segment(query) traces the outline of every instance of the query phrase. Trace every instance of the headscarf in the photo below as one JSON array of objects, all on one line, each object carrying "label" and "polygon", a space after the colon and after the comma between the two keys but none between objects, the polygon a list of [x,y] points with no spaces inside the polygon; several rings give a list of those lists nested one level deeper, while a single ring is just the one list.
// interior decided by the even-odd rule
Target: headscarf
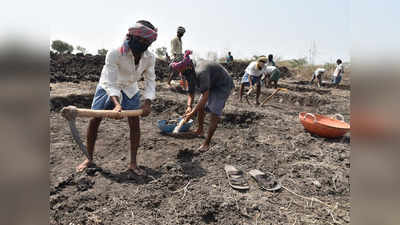
[{"label": "headscarf", "polygon": [[157,38],[157,28],[154,29],[154,30],[140,23],[136,23],[134,26],[129,28],[125,39],[122,46],[121,45],[120,51],[122,55],[126,55],[129,49],[129,44],[128,44],[131,37],[132,36],[137,36],[142,38],[150,42],[150,43],[154,42]]},{"label": "headscarf", "polygon": [[257,63],[261,61],[262,62],[266,63],[268,60],[269,59],[264,56],[261,56],[263,57],[259,57],[257,60]]},{"label": "headscarf", "polygon": [[192,65],[192,60],[190,58],[191,53],[192,55],[192,51],[190,50],[185,50],[184,56],[182,61],[178,62],[174,62],[170,64],[170,67],[175,70],[179,72],[183,72],[189,67]]}]

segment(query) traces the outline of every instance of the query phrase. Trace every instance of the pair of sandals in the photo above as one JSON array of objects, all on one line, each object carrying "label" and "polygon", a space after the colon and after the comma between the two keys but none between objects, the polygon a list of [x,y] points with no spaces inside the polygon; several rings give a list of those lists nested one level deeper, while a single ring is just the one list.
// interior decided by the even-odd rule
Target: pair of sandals
[{"label": "pair of sandals", "polygon": [[[278,180],[275,179],[274,175],[270,173],[266,174],[259,170],[255,169],[254,169],[250,171],[249,172],[250,176],[254,179],[260,188],[260,189],[268,191],[277,191],[282,188],[282,187]],[[244,176],[244,172],[235,168],[234,166],[230,165],[225,165],[225,171],[228,178],[228,181],[231,187],[235,189],[242,190],[247,190],[250,188],[248,182],[245,178]]]}]

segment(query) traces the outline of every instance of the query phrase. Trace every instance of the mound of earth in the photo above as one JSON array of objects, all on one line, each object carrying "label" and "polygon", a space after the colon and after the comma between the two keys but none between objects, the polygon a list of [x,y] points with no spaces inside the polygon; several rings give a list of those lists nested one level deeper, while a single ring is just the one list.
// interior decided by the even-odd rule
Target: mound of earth
[{"label": "mound of earth", "polygon": [[[61,54],[50,52],[50,83],[63,82],[71,82],[78,83],[82,81],[97,81],[99,80],[102,68],[105,62],[105,56],[78,53],[78,54]],[[243,62],[239,61],[231,64],[221,63],[231,74],[234,78],[239,79],[242,75],[249,62]],[[169,73],[168,62],[157,58],[155,68],[156,80],[166,80]],[[285,67],[279,67],[282,72],[282,77],[286,77],[291,76],[290,71]]]}]

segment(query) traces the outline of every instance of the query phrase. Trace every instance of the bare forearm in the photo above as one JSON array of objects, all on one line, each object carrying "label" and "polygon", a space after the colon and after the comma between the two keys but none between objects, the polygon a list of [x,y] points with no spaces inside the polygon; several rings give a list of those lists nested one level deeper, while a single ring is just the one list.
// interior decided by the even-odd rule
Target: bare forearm
[{"label": "bare forearm", "polygon": [[120,97],[115,96],[111,96],[111,100],[112,100],[115,106],[120,105],[119,98]]},{"label": "bare forearm", "polygon": [[194,97],[194,94],[190,94],[189,93],[188,98],[187,106],[190,107],[192,106]]}]

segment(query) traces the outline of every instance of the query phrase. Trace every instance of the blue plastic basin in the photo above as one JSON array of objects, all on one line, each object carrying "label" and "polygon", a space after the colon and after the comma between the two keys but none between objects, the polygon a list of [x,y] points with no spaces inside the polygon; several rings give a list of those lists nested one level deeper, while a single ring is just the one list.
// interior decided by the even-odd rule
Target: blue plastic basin
[{"label": "blue plastic basin", "polygon": [[[161,131],[161,132],[168,133],[172,133],[174,129],[180,121],[182,119],[179,119],[177,123],[169,124],[167,124],[167,120],[159,120],[158,122],[158,126]],[[179,132],[185,132],[189,131],[190,128],[193,124],[193,120],[191,119],[180,128]]]}]

